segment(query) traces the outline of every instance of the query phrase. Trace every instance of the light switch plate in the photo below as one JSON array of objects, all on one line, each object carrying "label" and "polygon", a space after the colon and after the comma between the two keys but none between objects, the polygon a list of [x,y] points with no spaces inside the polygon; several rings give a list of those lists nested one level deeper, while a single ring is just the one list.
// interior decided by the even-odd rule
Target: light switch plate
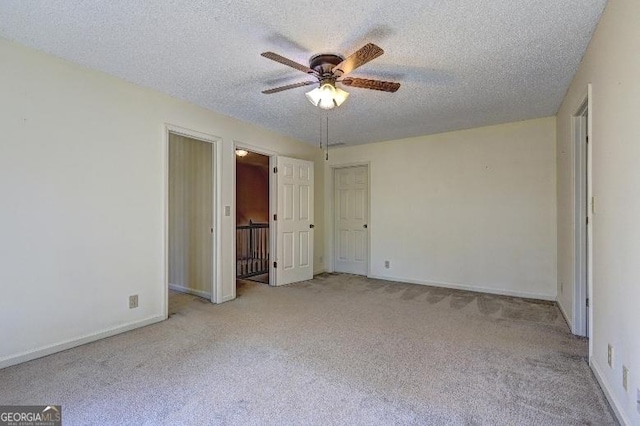
[{"label": "light switch plate", "polygon": [[622,384],[625,391],[628,391],[628,387],[629,369],[625,366],[623,366],[622,369]]}]

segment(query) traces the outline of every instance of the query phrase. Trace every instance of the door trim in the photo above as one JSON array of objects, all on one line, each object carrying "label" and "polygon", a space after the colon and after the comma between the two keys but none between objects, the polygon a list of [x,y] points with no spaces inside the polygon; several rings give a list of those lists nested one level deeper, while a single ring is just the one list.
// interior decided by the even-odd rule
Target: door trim
[{"label": "door trim", "polygon": [[220,162],[221,157],[220,152],[223,138],[170,124],[165,122],[163,139],[164,147],[163,169],[164,183],[163,193],[164,225],[164,272],[164,315],[165,319],[168,318],[169,270],[169,134],[171,133],[204,142],[211,143],[212,147],[213,187],[212,199],[213,203],[212,209],[213,215],[212,221],[213,225],[212,252],[213,256],[212,263],[213,270],[211,288],[211,303],[222,303],[222,289],[220,285],[222,281],[221,260],[221,216],[217,208],[220,204],[222,169]]},{"label": "door trim", "polygon": [[[592,183],[592,147],[593,143],[592,128],[592,87],[590,83],[572,117],[573,153],[573,183],[574,203],[573,208],[574,218],[574,258],[573,271],[574,275],[573,290],[573,317],[572,332],[577,335],[588,337],[592,333],[593,325],[592,256],[593,215],[594,210]],[[589,339],[589,358],[592,354],[592,339]],[[586,309],[587,296],[589,300],[589,305]],[[586,225],[583,221],[589,221]],[[585,142],[588,137],[588,143]]]},{"label": "door trim", "polygon": [[[365,166],[367,169],[367,198],[368,220],[367,257],[367,269],[366,276],[371,277],[371,228],[373,230],[371,212],[371,161],[365,162],[356,162],[331,165],[330,178],[325,180],[328,184],[325,187],[325,222],[329,225],[325,234],[325,240],[327,244],[325,248],[326,268],[327,272],[335,272],[335,217],[333,213],[335,208],[335,173],[336,169],[340,169]],[[326,217],[332,218],[327,222]]]},{"label": "door trim", "polygon": [[587,133],[589,140],[587,147],[587,196],[589,201],[587,212],[589,219],[588,245],[587,256],[588,261],[587,274],[588,283],[587,284],[587,289],[590,300],[588,311],[589,349],[589,361],[590,363],[593,355],[593,339],[590,337],[594,329],[593,324],[594,314],[593,309],[594,303],[593,280],[593,236],[595,208],[593,188],[593,145],[594,141],[593,132],[593,92],[592,85],[590,82],[587,86]]}]

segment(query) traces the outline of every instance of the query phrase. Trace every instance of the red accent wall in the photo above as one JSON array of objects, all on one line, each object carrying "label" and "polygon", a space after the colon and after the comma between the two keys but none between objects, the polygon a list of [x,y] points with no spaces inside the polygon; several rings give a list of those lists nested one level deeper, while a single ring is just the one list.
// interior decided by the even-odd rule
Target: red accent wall
[{"label": "red accent wall", "polygon": [[238,161],[236,164],[236,217],[237,225],[248,225],[250,220],[256,223],[269,223],[269,167],[248,164],[244,164]]}]

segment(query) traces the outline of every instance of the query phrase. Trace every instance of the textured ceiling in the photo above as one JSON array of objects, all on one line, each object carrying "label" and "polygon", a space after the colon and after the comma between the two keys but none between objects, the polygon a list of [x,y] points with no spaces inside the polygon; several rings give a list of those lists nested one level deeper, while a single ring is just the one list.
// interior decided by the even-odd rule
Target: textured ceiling
[{"label": "textured ceiling", "polygon": [[340,107],[330,112],[330,143],[358,144],[555,115],[607,0],[352,0],[347,2],[298,0],[262,1],[232,0],[147,0],[129,1],[49,0],[43,1],[3,0],[0,4],[0,36],[30,46],[83,65],[174,96],[239,119],[249,121],[311,143],[319,142],[321,111],[309,103],[304,95],[310,86],[263,96],[260,90],[309,79],[305,74],[259,56],[262,51],[273,51],[306,65],[310,56],[324,51],[348,55],[369,41],[385,49],[384,55],[354,71],[350,76],[391,80],[403,83],[396,94],[346,87],[352,96]]}]

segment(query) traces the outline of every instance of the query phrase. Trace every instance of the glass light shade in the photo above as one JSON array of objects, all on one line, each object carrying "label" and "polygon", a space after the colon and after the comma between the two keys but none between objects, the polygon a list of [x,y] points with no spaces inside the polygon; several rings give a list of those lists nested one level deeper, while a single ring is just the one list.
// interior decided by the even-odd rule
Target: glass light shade
[{"label": "glass light shade", "polygon": [[248,151],[241,149],[237,149],[235,152],[238,157],[246,157],[244,156],[248,155]]},{"label": "glass light shade", "polygon": [[339,106],[346,100],[349,95],[349,93],[328,83],[326,83],[321,86],[311,91],[306,93],[306,96],[312,104],[326,110]]}]

